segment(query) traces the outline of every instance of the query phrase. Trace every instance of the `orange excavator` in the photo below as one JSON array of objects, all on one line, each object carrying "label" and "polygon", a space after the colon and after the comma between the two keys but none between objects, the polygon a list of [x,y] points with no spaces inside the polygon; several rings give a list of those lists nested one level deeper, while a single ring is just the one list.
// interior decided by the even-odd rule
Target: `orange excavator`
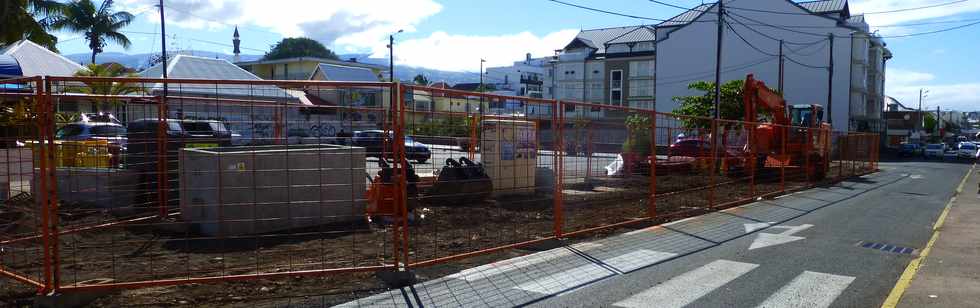
[{"label": "orange excavator", "polygon": [[[755,79],[750,73],[744,82],[743,97],[745,113],[745,121],[759,123],[754,130],[747,150],[756,155],[756,166],[767,168],[804,168],[808,175],[816,179],[822,179],[826,174],[827,151],[831,126],[823,121],[824,111],[820,104],[788,105],[781,95],[771,90],[761,81]],[[759,109],[767,110],[771,115],[771,122],[760,123],[758,116]]]}]

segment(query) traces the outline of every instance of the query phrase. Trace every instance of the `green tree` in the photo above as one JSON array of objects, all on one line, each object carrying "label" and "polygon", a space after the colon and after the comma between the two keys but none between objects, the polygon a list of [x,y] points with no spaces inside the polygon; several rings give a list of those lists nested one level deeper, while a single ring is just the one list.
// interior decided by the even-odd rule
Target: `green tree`
[{"label": "green tree", "polygon": [[57,37],[48,33],[51,28],[52,22],[63,15],[65,5],[55,0],[2,0],[0,4],[0,46],[14,43],[23,39],[27,39],[44,47],[56,52]]},{"label": "green tree", "polygon": [[935,115],[927,112],[928,113],[924,113],[924,125],[923,129],[928,133],[932,133],[936,131],[935,129],[937,123]]},{"label": "green tree", "polygon": [[[673,100],[679,103],[679,107],[672,112],[676,114],[694,117],[705,117],[709,118],[713,117],[715,84],[713,82],[700,81],[689,84],[688,89],[699,91],[704,93],[696,95],[679,97],[674,97]],[[743,97],[744,80],[732,80],[723,84],[721,88],[720,113],[719,118],[729,120],[744,120],[744,115],[745,111]],[[711,125],[709,120],[693,118],[682,118],[681,120],[686,128],[699,128],[708,129]],[[758,109],[759,117],[763,119],[770,118],[771,113],[766,110]]]},{"label": "green tree", "polygon": [[629,130],[629,135],[623,146],[623,153],[635,153],[644,157],[652,153],[650,129],[651,125],[651,120],[649,116],[640,114],[629,114],[625,121],[626,126]]},{"label": "green tree", "polygon": [[430,84],[430,81],[422,74],[417,74],[413,79],[414,83],[418,85],[421,85],[426,86]]},{"label": "green tree", "polygon": [[[77,93],[90,94],[96,97],[97,102],[107,107],[110,105],[116,105],[121,102],[118,98],[110,97],[97,97],[100,96],[116,96],[144,92],[142,88],[137,83],[127,82],[105,81],[83,81],[84,86],[69,87],[68,91]],[[139,77],[135,74],[130,72],[123,66],[118,64],[113,63],[111,64],[90,64],[81,70],[76,72],[75,76],[82,77]]]},{"label": "green tree", "polygon": [[88,45],[92,52],[91,63],[95,63],[96,55],[103,52],[103,48],[111,41],[127,49],[131,46],[130,40],[120,30],[130,24],[135,16],[125,11],[113,12],[113,0],[106,0],[98,7],[90,0],[78,0],[70,3],[65,7],[63,16],[54,20],[52,28],[58,30],[66,30],[84,33],[84,38],[88,41]]},{"label": "green tree", "polygon": [[270,60],[290,58],[301,57],[314,57],[335,60],[339,60],[339,57],[333,52],[317,41],[309,38],[300,37],[298,38],[284,38],[279,42],[272,46],[271,50],[264,55],[263,60]]}]

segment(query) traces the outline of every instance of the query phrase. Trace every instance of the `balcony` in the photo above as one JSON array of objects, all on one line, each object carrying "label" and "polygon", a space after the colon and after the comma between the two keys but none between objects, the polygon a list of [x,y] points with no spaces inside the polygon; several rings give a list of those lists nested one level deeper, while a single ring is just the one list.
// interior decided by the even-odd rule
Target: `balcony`
[{"label": "balcony", "polygon": [[522,84],[537,85],[543,85],[543,81],[541,78],[537,77],[528,77],[522,76],[520,79],[520,83]]}]

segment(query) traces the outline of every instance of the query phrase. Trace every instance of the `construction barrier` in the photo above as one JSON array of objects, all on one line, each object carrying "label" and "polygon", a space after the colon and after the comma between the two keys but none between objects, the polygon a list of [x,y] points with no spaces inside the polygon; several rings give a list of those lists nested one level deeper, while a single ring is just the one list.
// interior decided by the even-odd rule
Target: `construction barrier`
[{"label": "construction barrier", "polygon": [[9,292],[69,292],[266,279],[290,281],[289,277],[409,270],[616,228],[636,223],[657,224],[876,171],[878,135],[834,132],[825,127],[790,126],[695,117],[620,106],[508,96],[384,82],[262,81],[66,77],[7,80],[0,93],[4,106],[2,170],[5,202],[0,207],[0,275],[12,279],[0,280]]}]

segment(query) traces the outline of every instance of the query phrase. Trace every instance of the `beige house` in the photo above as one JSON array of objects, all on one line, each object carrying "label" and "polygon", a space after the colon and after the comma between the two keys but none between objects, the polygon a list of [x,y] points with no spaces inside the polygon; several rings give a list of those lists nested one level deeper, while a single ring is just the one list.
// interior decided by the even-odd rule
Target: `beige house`
[{"label": "beige house", "polygon": [[313,74],[321,64],[353,68],[360,68],[369,70],[375,75],[377,80],[382,80],[387,74],[388,68],[384,66],[348,61],[343,61],[312,57],[297,57],[284,59],[251,61],[234,63],[262,79],[269,80],[309,80]]}]

